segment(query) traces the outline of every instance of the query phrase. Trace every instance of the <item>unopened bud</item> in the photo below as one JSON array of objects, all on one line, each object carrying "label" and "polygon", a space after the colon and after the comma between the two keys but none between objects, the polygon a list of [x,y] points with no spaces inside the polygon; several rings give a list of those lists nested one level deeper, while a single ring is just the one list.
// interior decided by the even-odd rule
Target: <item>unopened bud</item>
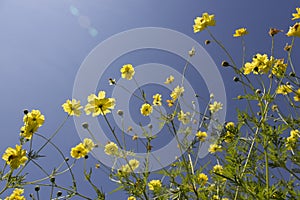
[{"label": "unopened bud", "polygon": [[284,32],[283,31],[275,28],[270,28],[269,33],[270,36],[272,37],[280,32]]},{"label": "unopened bud", "polygon": [[54,183],[55,181],[55,177],[51,177],[50,180],[50,182]]},{"label": "unopened bud", "polygon": [[83,124],[82,122],[82,126],[84,129],[88,129],[88,124],[89,123],[85,122]]},{"label": "unopened bud", "polygon": [[258,89],[254,92],[257,94],[261,94],[261,90],[259,89]]},{"label": "unopened bud", "polygon": [[279,108],[278,107],[275,103],[273,106],[272,104],[272,110],[275,111]]},{"label": "unopened bud", "polygon": [[233,80],[233,81],[238,82],[239,80],[239,78],[238,77],[234,77]]},{"label": "unopened bud", "polygon": [[57,192],[57,197],[60,197],[62,194],[62,192],[60,191]]},{"label": "unopened bud", "polygon": [[136,136],[135,134],[132,138],[132,140],[137,140],[138,138],[137,134]]},{"label": "unopened bud", "polygon": [[227,67],[231,65],[227,62],[227,61],[223,61],[221,65],[224,67]]},{"label": "unopened bud", "polygon": [[35,189],[34,190],[38,192],[40,190],[40,186],[35,186]]},{"label": "unopened bud", "polygon": [[285,51],[290,51],[292,47],[291,45],[286,44],[284,48]]},{"label": "unopened bud", "polygon": [[297,75],[293,72],[291,72],[290,71],[289,76],[294,77]]},{"label": "unopened bud", "polygon": [[117,113],[119,116],[123,116],[124,112],[122,110],[118,110]]},{"label": "unopened bud", "polygon": [[192,48],[189,52],[189,56],[191,57],[195,55],[195,48],[193,46]]},{"label": "unopened bud", "polygon": [[211,41],[209,40],[205,40],[205,45],[207,45],[211,43]]}]

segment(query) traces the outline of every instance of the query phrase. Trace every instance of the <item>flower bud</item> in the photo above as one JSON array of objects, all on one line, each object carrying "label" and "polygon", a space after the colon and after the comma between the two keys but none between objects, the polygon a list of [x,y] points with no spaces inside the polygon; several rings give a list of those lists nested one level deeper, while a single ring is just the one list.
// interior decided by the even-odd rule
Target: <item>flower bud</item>
[{"label": "flower bud", "polygon": [[205,40],[205,45],[207,45],[211,43],[211,41],[209,40]]},{"label": "flower bud", "polygon": [[270,36],[272,37],[280,32],[284,32],[283,31],[275,28],[270,28],[269,33]]},{"label": "flower bud", "polygon": [[254,92],[257,94],[261,94],[261,90],[259,89],[258,89]]},{"label": "flower bud", "polygon": [[238,77],[234,77],[233,80],[233,81],[238,82],[239,80],[239,78]]},{"label": "flower bud", "polygon": [[275,104],[273,105],[272,106],[272,111],[276,111],[278,108],[279,107]]},{"label": "flower bud", "polygon": [[189,56],[191,57],[195,55],[195,48],[193,46],[192,48],[189,52]]},{"label": "flower bud", "polygon": [[35,186],[35,189],[34,189],[37,193],[40,189],[40,186]]},{"label": "flower bud", "polygon": [[294,77],[297,75],[293,72],[291,72],[290,71],[289,76]]},{"label": "flower bud", "polygon": [[223,61],[221,65],[224,67],[227,67],[231,65],[227,62],[227,61]]},{"label": "flower bud", "polygon": [[82,126],[84,129],[88,129],[88,124],[89,123],[85,122],[83,124],[82,122]]},{"label": "flower bud", "polygon": [[239,100],[243,99],[243,96],[239,95],[237,97],[238,101]]},{"label": "flower bud", "polygon": [[51,183],[55,183],[55,177],[51,177],[50,180]]},{"label": "flower bud", "polygon": [[290,51],[292,47],[291,45],[286,44],[284,48],[285,51]]},{"label": "flower bud", "polygon": [[135,134],[132,138],[132,140],[137,140],[138,138],[137,134],[136,136]]},{"label": "flower bud", "polygon": [[122,117],[124,113],[122,110],[119,110],[118,109],[117,114]]},{"label": "flower bud", "polygon": [[58,197],[62,196],[62,192],[60,191],[57,192],[57,197]]}]

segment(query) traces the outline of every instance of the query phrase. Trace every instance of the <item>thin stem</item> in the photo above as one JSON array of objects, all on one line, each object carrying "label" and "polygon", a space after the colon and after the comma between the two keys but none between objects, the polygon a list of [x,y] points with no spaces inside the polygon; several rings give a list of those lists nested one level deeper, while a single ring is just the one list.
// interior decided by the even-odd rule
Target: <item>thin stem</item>
[{"label": "thin stem", "polygon": [[[290,50],[288,52],[288,60],[289,62],[293,73],[297,73],[295,71],[291,57],[292,50],[294,43],[295,37],[293,37],[292,42],[290,46],[291,46]],[[299,84],[299,82],[297,78],[296,79],[297,84]]]},{"label": "thin stem", "polygon": [[[267,196],[267,200],[269,199],[269,164],[268,155],[267,148],[266,146],[264,151],[265,161],[265,165],[266,181],[266,188]],[[267,141],[264,142],[267,143],[269,142]],[[266,145],[268,144],[264,144]]]},{"label": "thin stem", "polygon": [[[109,128],[111,131],[114,137],[115,138],[118,145],[122,150],[123,148],[120,142],[115,133],[115,131],[111,126],[111,125],[108,120],[105,114],[103,114],[103,116],[106,122],[109,127]],[[102,114],[103,112],[101,107],[101,109]]]}]

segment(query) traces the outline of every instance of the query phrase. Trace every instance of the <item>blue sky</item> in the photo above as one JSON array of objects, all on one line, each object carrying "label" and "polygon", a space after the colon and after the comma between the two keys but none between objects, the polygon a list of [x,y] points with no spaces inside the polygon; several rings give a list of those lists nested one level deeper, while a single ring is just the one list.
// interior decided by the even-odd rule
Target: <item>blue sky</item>
[{"label": "blue sky", "polygon": [[[122,1],[112,0],[88,0],[84,1],[74,0],[22,0],[1,0],[0,5],[0,63],[1,121],[0,132],[2,137],[0,148],[1,153],[9,146],[13,146],[18,142],[19,130],[22,125],[23,109],[40,109],[46,119],[44,126],[39,131],[48,137],[62,121],[66,115],[62,110],[61,105],[66,99],[71,98],[75,77],[80,66],[88,54],[101,42],[113,35],[133,28],[150,27],[161,27],[176,30],[198,41],[202,46],[209,37],[205,31],[194,35],[192,27],[194,18],[205,12],[214,14],[218,25],[210,29],[232,54],[237,63],[241,63],[241,49],[240,40],[232,37],[234,30],[241,27],[246,27],[250,33],[245,37],[247,48],[247,61],[257,52],[270,54],[271,40],[267,32],[271,27],[282,29],[285,33],[292,24],[291,15],[300,4],[296,1],[260,1],[256,0],[244,1],[228,0],[224,1],[210,0],[163,0],[126,0]],[[71,147],[79,143],[80,139],[75,128],[73,120],[71,118],[54,141],[67,155]],[[220,72],[225,83],[228,105],[227,119],[233,119],[235,105],[231,99],[241,92],[232,79],[234,75],[231,70],[220,68]],[[155,55],[160,52],[150,52],[152,56],[144,57],[137,54],[123,56],[114,63],[130,62],[139,64],[147,62],[161,62],[175,64],[171,57]],[[209,45],[204,47],[218,66],[226,58],[224,53],[215,45]],[[291,41],[281,33],[276,37],[275,48],[275,57],[287,57],[282,48]],[[115,186],[110,183],[106,175],[100,169],[96,174],[96,183],[105,191],[110,192]],[[53,169],[49,164],[49,160],[55,164],[58,158],[54,155],[49,155],[49,159],[40,159],[46,168]],[[296,70],[300,63],[299,59],[295,57],[294,63]],[[300,51],[297,37],[294,52]],[[119,194],[108,195],[108,199],[116,199]],[[79,167],[75,169],[80,180],[80,173],[81,161]],[[46,154],[54,150],[50,148],[42,152]],[[96,161],[92,158],[88,160],[92,166]],[[33,191],[33,186],[28,188],[27,195]],[[103,89],[109,89],[108,84],[104,86],[98,85]],[[87,194],[84,185],[80,190]],[[108,72],[115,76],[117,71]],[[148,55],[144,51],[142,55]],[[41,144],[37,140],[36,145]]]}]

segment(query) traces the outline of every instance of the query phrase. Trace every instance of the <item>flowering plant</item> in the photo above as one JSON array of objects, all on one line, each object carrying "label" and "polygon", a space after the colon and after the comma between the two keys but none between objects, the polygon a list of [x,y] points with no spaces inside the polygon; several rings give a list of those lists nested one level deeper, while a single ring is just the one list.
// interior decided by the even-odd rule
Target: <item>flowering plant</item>
[{"label": "flowering plant", "polygon": [[[25,199],[23,188],[27,185],[35,185],[35,192],[28,195],[32,199],[40,199],[40,187],[50,187],[50,199],[69,199],[73,197],[85,199],[104,199],[108,196],[94,182],[92,169],[87,170],[87,158],[98,149],[103,152],[113,161],[113,167],[107,170],[108,174],[107,180],[115,182],[118,186],[116,190],[124,190],[128,195],[127,200],[144,199],[223,199],[299,199],[300,164],[299,143],[300,132],[299,119],[300,83],[292,59],[292,50],[295,44],[296,37],[300,37],[300,25],[298,21],[287,31],[286,36],[292,38],[290,43],[284,48],[287,59],[274,57],[274,44],[276,40],[276,35],[284,31],[271,28],[269,34],[272,40],[271,55],[258,53],[249,58],[245,56],[246,45],[244,39],[248,33],[247,28],[239,28],[233,33],[233,37],[241,38],[243,47],[243,60],[242,65],[238,65],[224,46],[211,32],[210,27],[216,25],[215,16],[204,12],[201,17],[196,17],[193,28],[194,32],[208,31],[212,41],[207,40],[206,44],[217,44],[228,57],[228,61],[224,61],[221,65],[232,69],[236,75],[233,80],[243,88],[244,93],[236,97],[236,101],[244,101],[245,109],[236,110],[236,120],[223,123],[217,120],[217,113],[223,109],[223,103],[215,100],[211,93],[204,113],[199,113],[195,108],[195,103],[184,97],[185,91],[185,85],[183,81],[177,85],[172,74],[166,78],[164,84],[173,86],[173,90],[168,95],[158,92],[149,96],[139,86],[139,92],[133,96],[142,102],[139,108],[141,118],[153,115],[156,111],[159,126],[163,127],[176,139],[177,147],[182,154],[171,165],[167,166],[156,172],[152,172],[150,157],[153,151],[153,144],[157,138],[152,133],[152,124],[146,128],[141,125],[139,130],[134,130],[130,127],[120,130],[114,128],[108,117],[112,112],[116,112],[123,121],[124,114],[122,110],[114,110],[119,100],[108,96],[105,91],[100,91],[87,97],[87,104],[83,107],[80,101],[74,99],[68,100],[61,106],[68,116],[49,138],[38,132],[45,120],[44,115],[38,110],[24,111],[23,124],[20,130],[20,142],[13,147],[8,147],[1,157],[5,163],[0,172],[0,180],[2,184],[0,195],[10,192],[5,199]],[[88,123],[82,123],[83,129],[88,133],[88,137],[74,147],[70,147],[70,159],[52,141],[71,116],[77,117],[82,115],[82,108],[86,114],[103,119],[113,138],[110,142],[98,141]],[[41,156],[40,151],[50,144],[62,158],[62,163],[49,173],[40,166],[38,160]],[[83,174],[94,193],[89,196],[79,192],[73,169],[82,159],[84,163]],[[142,159],[136,155],[135,151],[128,148],[126,144],[125,132],[143,132],[144,138],[140,138],[136,133],[131,139],[141,145],[145,151],[147,156]],[[45,177],[32,181],[28,181],[25,169],[31,162],[45,173]],[[138,85],[134,66],[126,63],[120,70],[122,78],[128,81],[133,81]],[[199,147],[208,143],[209,160],[205,163],[200,163],[197,156]],[[69,187],[65,187],[55,179],[63,174],[69,174],[72,181]],[[183,69],[183,78],[189,65],[189,61],[198,51],[193,48],[187,53],[186,64]],[[42,146],[36,149],[32,141],[36,136],[45,140]],[[300,20],[300,8],[296,8],[292,20]],[[115,87],[119,87],[128,90],[111,78],[108,82]],[[209,133],[209,124],[212,120],[216,124],[213,128],[213,133]],[[94,166],[101,169],[101,160]],[[183,104],[188,106],[189,110],[183,110]],[[169,108],[165,113],[161,107]],[[187,140],[191,135],[193,140]]]}]

